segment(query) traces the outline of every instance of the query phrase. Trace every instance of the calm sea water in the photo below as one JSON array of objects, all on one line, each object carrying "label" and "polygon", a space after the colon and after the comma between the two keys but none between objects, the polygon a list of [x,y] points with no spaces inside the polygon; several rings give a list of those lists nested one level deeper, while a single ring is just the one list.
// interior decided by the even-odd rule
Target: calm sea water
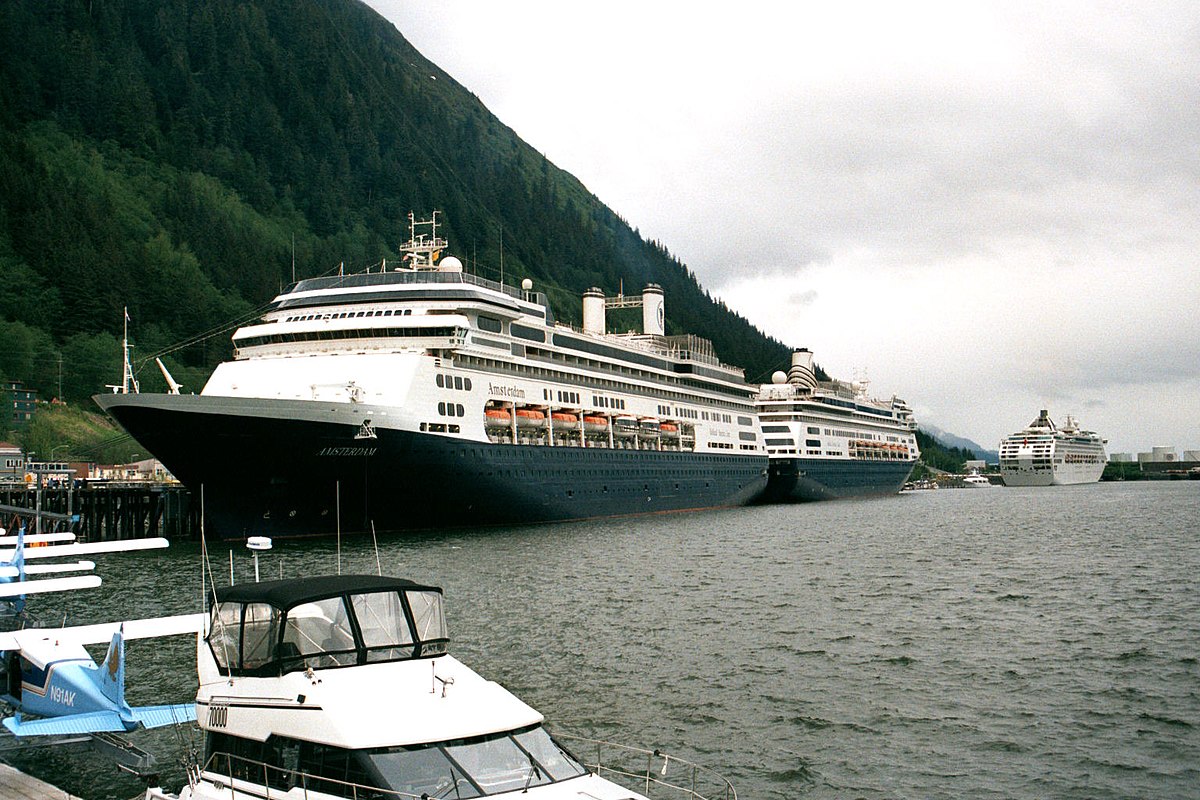
[{"label": "calm sea water", "polygon": [[[438,533],[379,542],[385,572],[445,587],[454,654],[535,706],[560,730],[660,748],[711,767],[731,778],[741,798],[1200,798],[1200,482],[1155,482],[1035,489],[941,490],[888,498],[571,524]],[[196,610],[198,548],[182,544],[167,552],[106,557],[100,565],[104,588],[40,603],[43,612],[74,624]],[[84,750],[5,754],[9,761],[90,800],[133,797],[139,784]],[[129,645],[130,698],[144,702],[183,701],[195,690],[193,646],[135,642]],[[261,561],[264,574],[293,576],[337,569],[335,543],[283,543]],[[182,781],[172,762],[197,735],[170,730],[138,734],[137,742],[159,755],[169,785]],[[375,572],[375,555],[368,539],[342,542],[342,570]],[[251,559],[241,547],[234,555],[239,579],[251,579]],[[213,555],[217,571],[228,576],[228,546]]]}]

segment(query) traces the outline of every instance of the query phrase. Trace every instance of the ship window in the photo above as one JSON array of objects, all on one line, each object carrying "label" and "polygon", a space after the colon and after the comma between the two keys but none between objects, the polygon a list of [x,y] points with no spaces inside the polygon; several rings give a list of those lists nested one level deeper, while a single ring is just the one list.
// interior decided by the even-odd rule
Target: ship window
[{"label": "ship window", "polygon": [[279,612],[267,603],[246,604],[243,622],[242,669],[256,669],[268,663],[274,656],[274,645],[278,640],[278,623]]},{"label": "ship window", "polygon": [[461,376],[454,376],[454,388],[457,390],[463,390],[463,382]]},{"label": "ship window", "polygon": [[243,605],[239,603],[223,603],[213,612],[208,641],[218,666],[224,669],[232,667],[237,668],[241,660],[240,636]]},{"label": "ship window", "polygon": [[445,752],[469,774],[487,795],[518,790],[527,785],[532,786],[550,782],[549,776],[534,767],[529,758],[508,736],[473,743],[446,747]]},{"label": "ship window", "polygon": [[406,596],[411,611],[416,632],[416,638],[422,642],[449,639],[445,621],[442,603],[442,596],[439,592],[427,591],[407,591]]},{"label": "ship window", "polygon": [[439,747],[420,747],[415,749],[399,748],[390,752],[373,753],[367,756],[387,787],[402,797],[440,797],[471,798],[480,796],[480,792]]},{"label": "ship window", "polygon": [[367,652],[367,661],[385,661],[411,657],[413,653],[413,638],[397,592],[379,592],[368,594],[360,594],[352,596],[352,604]]},{"label": "ship window", "polygon": [[435,378],[435,383],[438,388],[444,388],[443,374],[438,373]]},{"label": "ship window", "polygon": [[517,741],[553,780],[563,780],[585,774],[587,770],[564,750],[555,743],[543,728],[539,727],[513,736]]},{"label": "ship window", "polygon": [[502,325],[501,320],[481,315],[478,318],[478,324],[479,328],[485,331],[495,333],[500,333],[502,329]]},{"label": "ship window", "polygon": [[355,644],[345,604],[339,596],[303,604],[288,610],[283,639],[284,647],[290,651],[289,643],[295,645],[295,651],[304,656],[314,656],[309,665],[319,667],[350,665],[356,662]]}]

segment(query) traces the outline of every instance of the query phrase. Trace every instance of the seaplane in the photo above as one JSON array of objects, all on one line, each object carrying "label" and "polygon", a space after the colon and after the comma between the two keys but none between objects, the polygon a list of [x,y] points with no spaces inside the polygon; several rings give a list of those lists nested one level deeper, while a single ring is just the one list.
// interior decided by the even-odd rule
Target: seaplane
[{"label": "seaplane", "polygon": [[[75,533],[64,531],[26,535],[23,522],[12,537],[0,527],[0,597],[8,606],[0,617],[0,655],[0,699],[9,709],[2,726],[22,741],[30,737],[58,737],[58,741],[77,741],[82,737],[127,733],[139,729],[187,723],[195,719],[194,703],[130,707],[125,698],[125,641],[133,639],[199,633],[203,623],[202,614],[56,628],[36,627],[24,611],[27,595],[100,587],[102,580],[92,573],[94,561],[42,562],[48,559],[163,548],[170,544],[163,537],[105,542],[75,542]],[[108,643],[106,656],[98,664],[84,646]],[[130,749],[108,737],[97,742],[119,751]],[[148,762],[139,754],[135,763],[145,767]],[[44,517],[65,517],[39,512]],[[64,573],[68,577],[44,577]]]}]

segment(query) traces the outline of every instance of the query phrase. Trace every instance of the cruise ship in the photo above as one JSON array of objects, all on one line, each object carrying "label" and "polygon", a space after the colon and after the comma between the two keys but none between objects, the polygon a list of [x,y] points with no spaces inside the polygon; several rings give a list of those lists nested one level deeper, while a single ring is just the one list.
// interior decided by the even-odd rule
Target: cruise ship
[{"label": "cruise ship", "polygon": [[1073,416],[1067,416],[1065,424],[1060,428],[1049,418],[1047,410],[1041,410],[1039,416],[1024,429],[1006,437],[999,443],[1001,476],[1006,486],[1034,486],[1067,485],[1098,482],[1103,473],[1107,460],[1104,446],[1107,442],[1094,432],[1082,430]]},{"label": "cruise ship", "polygon": [[772,383],[762,386],[756,399],[763,437],[770,460],[768,487],[760,499],[765,502],[796,502],[893,494],[900,492],[920,454],[915,435],[917,426],[911,409],[902,399],[876,400],[867,398],[865,382],[851,384],[839,381],[817,382],[813,366],[813,354],[805,348],[794,351],[789,371],[773,373]]},{"label": "cruise ship", "polygon": [[[199,395],[173,393],[155,394],[118,390],[94,399],[203,501],[208,533],[228,539],[260,534],[273,537],[560,520],[734,506],[748,503],[766,487],[768,461],[755,416],[754,393],[740,369],[719,362],[709,341],[690,335],[665,336],[663,290],[651,283],[640,296],[607,296],[597,288],[583,293],[582,329],[556,322],[547,298],[526,280],[520,290],[467,273],[438,233],[438,215],[428,221],[409,219],[410,236],[401,265],[384,264],[374,271],[301,280],[274,298],[262,317],[233,333],[234,357],[218,366]],[[608,334],[606,310],[641,306],[642,331]]]}]

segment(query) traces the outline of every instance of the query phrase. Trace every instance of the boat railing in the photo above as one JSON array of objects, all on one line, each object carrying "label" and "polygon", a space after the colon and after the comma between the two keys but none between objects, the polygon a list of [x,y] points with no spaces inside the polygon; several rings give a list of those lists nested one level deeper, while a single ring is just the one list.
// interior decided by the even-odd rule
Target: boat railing
[{"label": "boat railing", "polygon": [[[276,766],[252,759],[216,751],[209,758],[202,770],[189,773],[189,783],[194,785],[202,776],[211,781],[224,784],[221,790],[228,789],[234,797],[258,797],[270,800],[297,796],[291,793],[293,789],[301,789],[300,797],[307,800],[311,792],[320,797],[337,796],[355,800],[427,800],[435,796],[381,788]],[[234,780],[254,786],[253,794],[235,785]]]},{"label": "boat railing", "polygon": [[655,749],[651,750],[563,733],[555,732],[554,738],[571,749],[572,753],[596,774],[639,792],[650,798],[685,798],[689,800],[736,800],[737,794],[731,783],[713,770]]}]

